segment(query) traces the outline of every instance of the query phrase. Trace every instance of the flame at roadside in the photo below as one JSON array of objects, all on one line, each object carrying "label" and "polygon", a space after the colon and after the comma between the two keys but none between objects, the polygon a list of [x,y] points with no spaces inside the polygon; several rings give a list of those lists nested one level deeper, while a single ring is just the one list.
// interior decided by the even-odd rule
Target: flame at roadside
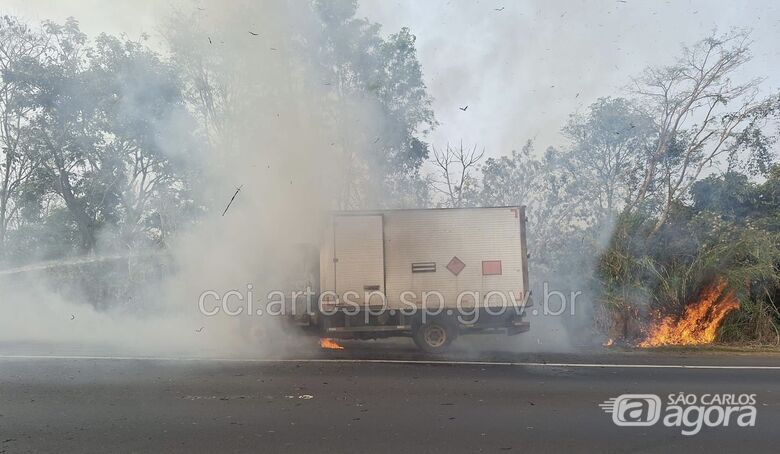
[{"label": "flame at roadside", "polygon": [[324,349],[334,349],[339,350],[344,349],[344,347],[340,345],[332,339],[328,338],[321,338],[319,341],[320,346]]},{"label": "flame at roadside", "polygon": [[651,329],[648,335],[638,346],[644,348],[671,345],[699,345],[711,343],[715,340],[716,332],[721,321],[731,310],[739,308],[739,303],[731,291],[726,291],[726,284],[722,279],[703,290],[697,301],[687,306],[682,317],[678,318],[669,316],[661,318]]}]

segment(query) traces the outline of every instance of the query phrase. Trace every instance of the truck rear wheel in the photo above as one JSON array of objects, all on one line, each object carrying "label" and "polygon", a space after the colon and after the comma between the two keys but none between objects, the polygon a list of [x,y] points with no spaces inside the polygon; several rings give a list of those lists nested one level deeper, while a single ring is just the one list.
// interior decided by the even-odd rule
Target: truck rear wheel
[{"label": "truck rear wheel", "polygon": [[428,353],[441,353],[447,350],[450,345],[457,335],[457,330],[449,323],[444,322],[440,320],[433,320],[426,323],[416,326],[413,332],[413,339],[418,348]]}]

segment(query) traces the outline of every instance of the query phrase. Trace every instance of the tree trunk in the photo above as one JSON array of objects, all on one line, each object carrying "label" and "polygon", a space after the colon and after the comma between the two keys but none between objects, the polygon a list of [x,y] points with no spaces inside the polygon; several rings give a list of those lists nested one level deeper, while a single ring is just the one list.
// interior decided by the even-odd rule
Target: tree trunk
[{"label": "tree trunk", "polygon": [[669,217],[671,210],[671,204],[667,204],[664,209],[650,233],[649,232],[648,238],[654,237],[660,230],[667,221]]},{"label": "tree trunk", "polygon": [[1,263],[5,256],[5,241],[6,231],[5,212],[5,208],[0,208],[0,261]]},{"label": "tree trunk", "polygon": [[81,237],[81,242],[80,246],[83,252],[88,252],[92,250],[95,244],[95,240],[93,228],[89,218],[86,213],[82,202],[77,199],[70,184],[68,174],[63,168],[59,169],[61,195],[63,198],[69,211],[72,215],[77,225],[78,230]]},{"label": "tree trunk", "polygon": [[5,239],[7,226],[8,206],[8,202],[10,198],[9,190],[10,186],[10,171],[12,163],[12,155],[10,150],[6,150],[6,162],[5,171],[2,182],[2,186],[0,186],[0,260],[5,256]]},{"label": "tree trunk", "polygon": [[5,255],[5,240],[7,224],[6,220],[7,212],[7,202],[8,200],[5,187],[5,183],[3,189],[0,189],[0,261]]}]

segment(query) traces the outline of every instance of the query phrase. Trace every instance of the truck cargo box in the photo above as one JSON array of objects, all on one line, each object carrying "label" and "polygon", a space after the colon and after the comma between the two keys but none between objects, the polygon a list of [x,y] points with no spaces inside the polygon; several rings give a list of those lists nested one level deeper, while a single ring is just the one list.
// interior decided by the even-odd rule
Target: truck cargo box
[{"label": "truck cargo box", "polygon": [[[425,293],[429,293],[428,304],[435,303],[438,295],[442,295],[444,307],[456,307],[459,296],[461,306],[489,307],[506,304],[501,295],[507,298],[514,294],[519,303],[528,290],[528,273],[524,207],[492,207],[488,208],[425,209],[340,212],[333,213],[325,229],[320,250],[320,290],[337,296],[342,306],[345,293],[352,292],[350,300],[362,306],[386,305],[387,309],[403,309],[412,304],[420,306]],[[387,296],[384,304],[379,295]]]}]

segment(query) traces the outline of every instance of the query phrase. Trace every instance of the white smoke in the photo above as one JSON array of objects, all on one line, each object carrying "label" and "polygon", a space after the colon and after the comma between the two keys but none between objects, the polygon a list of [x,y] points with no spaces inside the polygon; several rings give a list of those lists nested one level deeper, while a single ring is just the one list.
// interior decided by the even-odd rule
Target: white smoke
[{"label": "white smoke", "polygon": [[[169,245],[173,273],[157,287],[123,307],[97,311],[74,294],[65,295],[40,280],[20,285],[2,287],[0,341],[51,341],[80,345],[110,345],[114,349],[153,352],[245,351],[252,354],[277,353],[280,345],[262,344],[249,332],[265,331],[265,340],[278,338],[280,319],[267,316],[206,317],[199,311],[199,296],[208,290],[224,296],[227,291],[254,289],[256,307],[262,307],[270,290],[287,290],[284,270],[291,268],[299,244],[318,244],[319,221],[325,211],[338,207],[345,182],[345,145],[351,146],[348,157],[360,151],[365,134],[356,130],[382,128],[371,103],[362,99],[334,99],[323,87],[323,76],[317,54],[319,22],[308,5],[294,5],[281,1],[245,1],[226,4],[216,0],[181,4],[166,15],[161,28],[170,47],[170,56],[182,64],[192,95],[192,109],[207,127],[196,133],[206,142],[201,153],[183,154],[184,146],[164,136],[160,139],[169,155],[200,171],[196,192],[208,204],[206,212],[196,225],[179,233]],[[184,127],[177,116],[161,129],[178,135]],[[345,126],[357,120],[355,137],[344,136]],[[207,93],[211,98],[206,106],[199,97]],[[236,197],[223,217],[223,212],[234,193]]]}]

